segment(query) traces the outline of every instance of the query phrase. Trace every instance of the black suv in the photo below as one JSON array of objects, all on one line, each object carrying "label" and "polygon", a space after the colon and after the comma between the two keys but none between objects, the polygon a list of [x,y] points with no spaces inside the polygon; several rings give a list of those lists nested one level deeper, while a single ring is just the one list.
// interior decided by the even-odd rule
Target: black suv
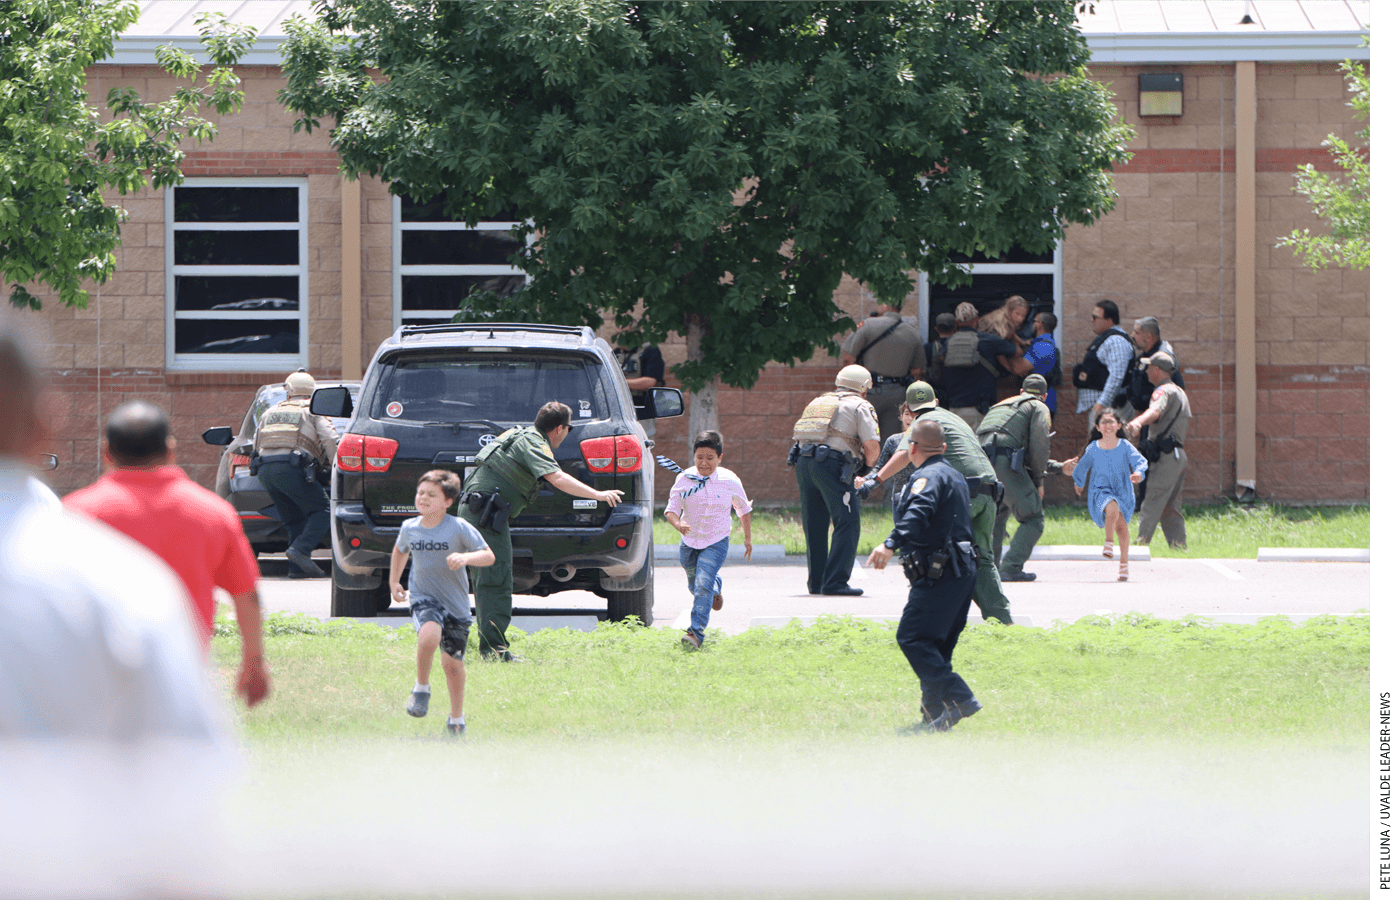
[{"label": "black suv", "polygon": [[341,441],[332,480],[333,616],[372,616],[390,606],[386,575],[400,523],[417,514],[414,505],[417,478],[428,469],[445,468],[469,475],[478,451],[511,426],[531,424],[541,405],[555,399],[571,407],[573,430],[554,454],[564,472],[600,490],[621,489],[624,499],[615,507],[555,491],[548,485],[511,524],[514,552],[514,593],[544,596],[564,590],[588,590],[606,599],[609,620],[633,615],[650,625],[653,602],[652,504],[654,489],[654,460],[639,419],[682,415],[682,395],[675,389],[653,388],[636,408],[610,346],[586,327],[491,323],[401,327],[379,347],[367,370],[357,404],[345,388],[319,389],[310,408],[317,414],[352,418]]}]

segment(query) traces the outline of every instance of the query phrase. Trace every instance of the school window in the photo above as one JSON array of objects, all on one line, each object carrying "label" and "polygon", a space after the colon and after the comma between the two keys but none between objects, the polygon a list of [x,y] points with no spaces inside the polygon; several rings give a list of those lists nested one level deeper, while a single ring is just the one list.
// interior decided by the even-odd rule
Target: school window
[{"label": "school window", "polygon": [[[1020,332],[1027,337],[1031,336],[1032,320],[1036,313],[1051,311],[1059,318],[1061,306],[1062,265],[1061,250],[1058,245],[1052,253],[1034,254],[1015,246],[1003,256],[993,259],[980,254],[969,257],[955,257],[956,261],[966,264],[972,276],[971,284],[951,288],[933,283],[925,273],[920,273],[919,279],[923,302],[921,325],[927,324],[925,338],[930,339],[934,319],[941,313],[952,313],[962,301],[972,302],[981,316],[1001,306],[1010,295],[1019,294],[1029,302],[1031,310]],[[1059,336],[1057,326],[1056,341],[1058,346]]]},{"label": "school window", "polygon": [[451,221],[444,212],[441,197],[422,203],[395,197],[394,204],[393,252],[394,256],[394,326],[440,324],[451,321],[466,305],[470,321],[473,296],[489,303],[488,293],[504,297],[520,289],[526,283],[526,275],[508,262],[521,243],[512,233],[517,221],[484,221],[469,229],[464,223]]},{"label": "school window", "polygon": [[305,182],[291,179],[260,180],[191,178],[165,192],[167,300],[166,359],[169,370],[287,371],[307,363],[307,192]]}]

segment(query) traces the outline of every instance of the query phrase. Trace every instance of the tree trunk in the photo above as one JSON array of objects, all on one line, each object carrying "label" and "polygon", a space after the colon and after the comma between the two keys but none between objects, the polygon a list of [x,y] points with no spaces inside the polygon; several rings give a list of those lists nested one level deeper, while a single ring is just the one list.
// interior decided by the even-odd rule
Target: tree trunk
[{"label": "tree trunk", "polygon": [[[693,446],[697,436],[700,432],[708,430],[719,430],[719,418],[717,405],[718,393],[718,379],[713,379],[691,395],[688,418],[689,436],[688,446]],[[703,358],[702,340],[709,331],[709,318],[696,314],[691,314],[687,320],[687,357],[692,360],[698,360]]]}]

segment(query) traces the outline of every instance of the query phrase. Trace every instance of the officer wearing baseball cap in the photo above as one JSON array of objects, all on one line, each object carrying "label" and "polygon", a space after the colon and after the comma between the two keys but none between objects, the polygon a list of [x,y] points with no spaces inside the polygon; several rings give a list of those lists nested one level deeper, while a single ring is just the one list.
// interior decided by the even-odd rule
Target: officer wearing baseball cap
[{"label": "officer wearing baseball cap", "polygon": [[[874,381],[866,368],[850,364],[840,370],[835,381],[836,390],[821,395],[809,403],[794,427],[789,463],[794,466],[802,509],[803,528],[807,544],[807,578],[809,594],[858,597],[864,590],[849,585],[860,534],[860,498],[853,483],[856,471],[872,465],[879,455],[879,434],[875,410],[864,397]],[[833,529],[828,546],[828,528]]]},{"label": "officer wearing baseball cap", "polygon": [[[1041,374],[1031,374],[1024,379],[1021,394],[999,402],[990,409],[979,425],[977,437],[987,455],[992,461],[1005,490],[997,511],[992,538],[994,556],[999,565],[1001,581],[1035,581],[1036,574],[1024,571],[1024,565],[1044,530],[1043,481],[1049,459],[1050,411],[1044,402],[1048,384]],[[1002,552],[1008,518],[1014,514],[1020,524],[1003,559]]]},{"label": "officer wearing baseball cap", "polygon": [[258,426],[250,469],[268,493],[288,533],[289,578],[325,577],[326,573],[310,556],[330,530],[329,497],[317,478],[318,469],[328,471],[336,456],[339,437],[329,418],[310,414],[310,396],[316,389],[315,378],[303,371],[290,373],[285,382],[287,398],[266,411]]},{"label": "officer wearing baseball cap", "polygon": [[[977,573],[973,598],[985,619],[1012,624],[1009,602],[1002,589],[992,552],[992,535],[1001,488],[994,467],[983,451],[972,428],[958,415],[938,406],[934,390],[928,382],[916,381],[906,390],[906,402],[917,415],[915,422],[931,418],[941,426],[946,447],[943,453],[943,459],[967,480],[971,498],[970,508],[973,542],[977,549]],[[898,450],[878,473],[862,481],[860,488],[869,483],[878,483],[904,468],[909,462],[909,436],[912,426],[902,439]]]}]

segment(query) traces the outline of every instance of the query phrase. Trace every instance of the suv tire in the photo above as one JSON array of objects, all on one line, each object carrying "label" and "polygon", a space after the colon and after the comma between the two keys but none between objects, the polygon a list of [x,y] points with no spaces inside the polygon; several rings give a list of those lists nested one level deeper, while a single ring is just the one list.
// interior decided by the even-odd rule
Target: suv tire
[{"label": "suv tire", "polygon": [[343,588],[331,581],[331,617],[374,618],[377,614],[376,590],[357,590]]},{"label": "suv tire", "polygon": [[636,616],[642,624],[649,627],[653,624],[654,586],[654,565],[653,552],[649,550],[646,565],[647,578],[644,587],[639,590],[621,590],[604,592],[607,602],[608,621],[619,622],[630,616]]}]

